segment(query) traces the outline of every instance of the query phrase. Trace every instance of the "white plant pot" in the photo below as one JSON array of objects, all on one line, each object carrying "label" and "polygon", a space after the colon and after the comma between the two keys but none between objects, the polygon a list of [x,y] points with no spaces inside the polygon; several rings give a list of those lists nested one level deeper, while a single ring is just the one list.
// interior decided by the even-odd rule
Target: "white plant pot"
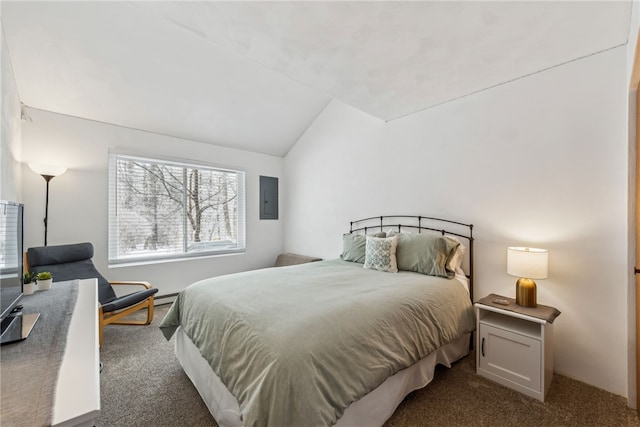
[{"label": "white plant pot", "polygon": [[24,284],[23,285],[23,294],[26,295],[30,295],[34,293],[36,289],[36,282],[30,282],[32,283]]},{"label": "white plant pot", "polygon": [[46,279],[44,280],[37,280],[38,291],[39,290],[47,290],[51,288],[52,282],[54,280],[50,279]]}]

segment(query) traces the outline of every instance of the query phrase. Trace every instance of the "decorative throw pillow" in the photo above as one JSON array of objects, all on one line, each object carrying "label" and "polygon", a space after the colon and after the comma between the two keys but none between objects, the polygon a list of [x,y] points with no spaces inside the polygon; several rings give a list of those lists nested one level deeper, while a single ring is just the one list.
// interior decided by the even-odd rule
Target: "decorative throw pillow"
[{"label": "decorative throw pillow", "polygon": [[381,271],[396,273],[398,271],[396,259],[396,250],[398,242],[398,237],[396,236],[388,238],[379,238],[371,236],[367,236],[366,241],[366,248],[364,268],[373,269]]},{"label": "decorative throw pillow", "polygon": [[[345,261],[348,261],[361,263],[365,263],[366,240],[366,236],[362,234],[356,234],[348,233],[343,235],[343,252],[339,257]],[[385,237],[386,233],[377,233],[372,236],[379,237]]]}]

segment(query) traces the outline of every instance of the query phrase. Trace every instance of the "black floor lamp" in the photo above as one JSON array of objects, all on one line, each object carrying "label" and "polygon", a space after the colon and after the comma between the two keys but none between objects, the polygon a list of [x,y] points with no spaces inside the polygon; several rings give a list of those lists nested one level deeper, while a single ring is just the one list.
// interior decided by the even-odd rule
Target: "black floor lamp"
[{"label": "black floor lamp", "polygon": [[47,246],[47,237],[48,215],[49,193],[49,183],[53,178],[62,174],[68,169],[65,167],[50,165],[31,163],[29,163],[29,167],[36,173],[40,175],[45,179],[46,183],[46,197],[45,206],[44,229],[44,246]]}]

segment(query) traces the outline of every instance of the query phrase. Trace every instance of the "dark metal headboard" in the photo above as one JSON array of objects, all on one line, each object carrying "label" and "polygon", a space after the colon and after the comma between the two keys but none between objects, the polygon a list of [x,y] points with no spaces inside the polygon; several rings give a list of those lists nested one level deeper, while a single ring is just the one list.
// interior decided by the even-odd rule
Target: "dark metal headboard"
[{"label": "dark metal headboard", "polygon": [[447,235],[459,237],[467,240],[469,270],[466,274],[469,281],[469,290],[471,299],[473,303],[474,265],[474,250],[473,225],[439,218],[421,216],[401,215],[391,215],[366,218],[350,222],[350,233],[361,232],[365,234],[369,231],[374,231],[376,230],[385,231],[390,228],[397,228],[398,232],[406,229],[417,230],[420,234],[423,230],[427,231],[438,232],[444,236]]}]

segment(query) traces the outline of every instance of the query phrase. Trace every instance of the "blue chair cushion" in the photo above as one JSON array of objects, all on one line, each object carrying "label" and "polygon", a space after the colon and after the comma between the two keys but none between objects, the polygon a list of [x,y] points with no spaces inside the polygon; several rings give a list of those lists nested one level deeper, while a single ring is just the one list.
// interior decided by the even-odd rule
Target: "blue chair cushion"
[{"label": "blue chair cushion", "polygon": [[117,298],[113,300],[108,303],[102,305],[103,312],[109,312],[117,310],[124,308],[129,307],[146,299],[158,291],[157,287],[136,292]]},{"label": "blue chair cushion", "polygon": [[90,243],[74,244],[28,248],[28,258],[30,266],[35,267],[46,265],[50,265],[70,263],[86,260],[91,260],[94,255],[94,246]]},{"label": "blue chair cushion", "polygon": [[45,271],[52,273],[54,281],[62,281],[80,279],[98,278],[98,299],[103,306],[117,298],[116,294],[106,278],[99,273],[92,261],[94,250],[94,246],[90,243],[75,244],[29,248],[27,254],[30,271],[37,273]]}]

